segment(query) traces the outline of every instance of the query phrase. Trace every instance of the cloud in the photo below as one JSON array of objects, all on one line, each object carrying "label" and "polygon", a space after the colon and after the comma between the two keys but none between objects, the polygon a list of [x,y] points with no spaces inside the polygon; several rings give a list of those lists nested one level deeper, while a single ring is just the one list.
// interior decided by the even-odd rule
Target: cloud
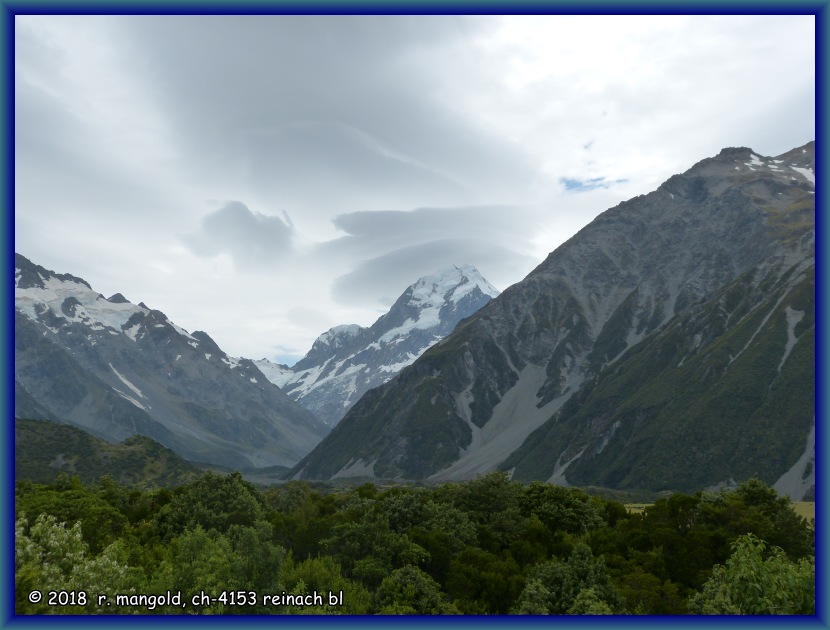
[{"label": "cloud", "polygon": [[345,248],[361,251],[367,247],[381,247],[389,249],[437,239],[454,238],[474,239],[500,243],[509,247],[522,248],[528,234],[532,234],[540,220],[539,209],[528,206],[483,205],[451,208],[419,208],[408,211],[383,211],[369,212],[363,211],[338,215],[333,220],[333,224],[348,235],[327,244],[332,249]]},{"label": "cloud", "polygon": [[409,285],[419,278],[451,264],[474,264],[491,283],[497,285],[508,274],[513,274],[518,267],[530,271],[536,260],[489,241],[458,238],[447,238],[401,248],[362,262],[354,270],[335,279],[333,284],[332,295],[337,302],[347,305],[363,305],[374,302],[390,306]]},{"label": "cloud", "polygon": [[[448,263],[472,263],[500,290],[521,279],[543,258],[604,209],[644,192],[726,146],[750,146],[762,155],[776,155],[813,138],[815,131],[815,16],[169,16],[17,16],[15,20],[15,246],[40,265],[81,276],[106,295],[119,292],[159,308],[187,328],[206,329],[228,353],[259,357],[271,347],[282,355],[303,353],[323,328],[342,323],[368,324],[417,277]],[[204,199],[238,200],[204,210]]]},{"label": "cloud", "polygon": [[187,234],[181,235],[181,240],[193,254],[205,258],[226,254],[231,256],[235,265],[246,270],[266,270],[276,262],[285,258],[291,254],[294,231],[291,226],[278,217],[265,215],[252,211],[244,204],[238,201],[231,201],[205,217],[197,231]]},{"label": "cloud", "polygon": [[475,125],[468,112],[454,110],[435,95],[450,92],[453,82],[435,73],[435,58],[451,59],[460,39],[482,34],[493,28],[494,20],[463,16],[351,16],[124,16],[116,22],[130,62],[125,69],[174,128],[178,149],[188,162],[188,171],[219,197],[239,197],[234,188],[255,194],[259,204],[289,208],[306,235],[316,238],[314,220],[342,212],[516,201],[538,179],[538,167],[518,144],[503,137],[496,128]]}]

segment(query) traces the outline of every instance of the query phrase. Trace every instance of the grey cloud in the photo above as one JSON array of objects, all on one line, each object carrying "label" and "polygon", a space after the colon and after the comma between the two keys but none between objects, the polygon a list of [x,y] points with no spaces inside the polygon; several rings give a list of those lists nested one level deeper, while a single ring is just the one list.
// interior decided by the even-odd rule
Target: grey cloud
[{"label": "grey cloud", "polygon": [[362,131],[339,123],[308,121],[284,125],[248,133],[239,154],[248,156],[247,185],[261,196],[279,199],[281,203],[300,210],[310,206],[325,207],[330,210],[396,206],[403,199],[417,199],[426,203],[468,203],[476,194],[450,173],[440,171],[397,154]]},{"label": "grey cloud", "polygon": [[232,200],[220,209],[207,215],[197,231],[189,234],[182,235],[181,239],[191,252],[201,257],[211,257],[221,254],[230,254],[236,266],[247,269],[255,269],[263,267],[283,258],[291,253],[294,230],[280,218],[251,211],[245,204]]},{"label": "grey cloud", "polygon": [[[312,205],[333,207],[357,194],[357,198],[343,210],[371,209],[411,207],[424,204],[469,204],[491,199],[510,200],[534,182],[539,170],[522,151],[495,134],[472,126],[465,113],[451,111],[435,93],[449,88],[434,81],[434,55],[420,56],[421,51],[446,48],[451,55],[453,42],[490,24],[478,18],[446,16],[123,16],[119,22],[125,42],[130,46],[131,73],[142,81],[166,113],[200,169],[225,174],[236,172],[261,196],[296,209]],[[211,163],[200,158],[210,154]]]},{"label": "grey cloud", "polygon": [[455,238],[448,238],[402,248],[365,261],[349,273],[339,277],[334,281],[332,293],[335,300],[345,305],[362,305],[379,302],[388,306],[412,283],[420,277],[450,264],[474,264],[490,282],[498,286],[502,277],[509,276],[516,277],[515,268],[528,269],[533,262],[530,258],[500,246],[480,240]]},{"label": "grey cloud", "polygon": [[395,248],[415,243],[447,238],[467,238],[498,242],[509,247],[518,248],[522,247],[528,236],[533,234],[539,221],[538,210],[524,206],[489,205],[482,206],[451,208],[420,208],[410,211],[363,211],[338,215],[333,220],[334,225],[348,235],[328,244],[330,248],[363,249],[371,245]]},{"label": "grey cloud", "polygon": [[336,216],[334,223],[346,236],[318,245],[318,252],[322,258],[353,267],[352,271],[337,278],[333,284],[332,295],[339,303],[353,305],[370,302],[391,303],[405,288],[419,277],[448,264],[473,264],[496,286],[505,286],[528,273],[537,261],[526,254],[528,239],[534,236],[542,222],[539,207],[490,205],[458,208],[420,208],[410,211],[355,212]]}]

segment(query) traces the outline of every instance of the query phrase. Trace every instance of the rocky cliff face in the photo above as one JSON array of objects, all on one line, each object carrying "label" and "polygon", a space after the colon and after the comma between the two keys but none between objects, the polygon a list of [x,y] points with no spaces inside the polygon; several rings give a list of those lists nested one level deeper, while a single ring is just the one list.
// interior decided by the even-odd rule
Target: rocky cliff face
[{"label": "rocky cliff face", "polygon": [[47,270],[17,254],[15,277],[15,416],[32,419],[50,419],[78,426],[95,435],[116,442],[138,433],[151,437],[189,460],[238,467],[296,464],[327,432],[326,426],[272,385],[251,361],[229,358],[205,332],[185,332],[159,311],[131,303],[118,293],[106,300],[80,278]]},{"label": "rocky cliff face", "polygon": [[[814,151],[812,143],[775,158],[761,157],[746,148],[727,149],[665,182],[655,191],[608,210],[555,251],[524,280],[507,289],[388,384],[365,395],[329,436],[295,468],[296,476],[314,478],[355,474],[399,478],[462,479],[500,467],[520,478],[616,487],[689,490],[757,475],[771,484],[787,474],[801,476],[809,487],[809,435],[813,424],[814,288]],[[801,460],[804,471],[790,471]]]},{"label": "rocky cliff face", "polygon": [[389,381],[403,368],[411,364],[431,346],[451,332],[460,320],[473,314],[498,293],[473,266],[450,266],[420,279],[405,290],[389,311],[368,328],[355,325],[338,326],[324,333],[316,340],[308,354],[292,368],[276,365],[265,360],[257,361],[257,366],[290,397],[303,405],[329,425],[335,425],[367,391]]}]

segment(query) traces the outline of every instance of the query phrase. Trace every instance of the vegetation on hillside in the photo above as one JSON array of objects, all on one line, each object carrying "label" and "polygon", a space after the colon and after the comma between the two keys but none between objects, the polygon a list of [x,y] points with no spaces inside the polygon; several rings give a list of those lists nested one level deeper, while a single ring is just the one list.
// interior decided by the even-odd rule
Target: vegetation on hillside
[{"label": "vegetation on hillside", "polygon": [[118,445],[95,437],[76,427],[49,421],[15,418],[15,477],[41,483],[54,483],[60,474],[77,476],[83,483],[93,483],[103,476],[109,475],[120,483],[128,486],[153,487],[170,487],[183,484],[200,476],[200,470],[163,445],[145,436],[137,435],[128,438]]}]

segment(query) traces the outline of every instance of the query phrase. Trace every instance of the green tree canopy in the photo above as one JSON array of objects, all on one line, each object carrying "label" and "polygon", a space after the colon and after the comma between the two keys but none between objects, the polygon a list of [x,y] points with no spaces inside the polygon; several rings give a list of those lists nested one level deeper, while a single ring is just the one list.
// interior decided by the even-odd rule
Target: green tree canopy
[{"label": "green tree canopy", "polygon": [[751,533],[739,538],[733,545],[733,552],[725,564],[716,566],[711,577],[705,584],[702,592],[692,597],[689,603],[689,612],[694,614],[791,615],[811,615],[815,613],[815,567],[813,558],[802,559],[797,562],[791,561],[780,547],[771,547]]},{"label": "green tree canopy", "polygon": [[207,472],[204,476],[178,490],[173,500],[162,508],[157,521],[159,531],[163,538],[168,539],[179,535],[186,530],[200,526],[205,530],[215,529],[225,534],[232,525],[252,526],[256,521],[267,520],[267,508],[262,496],[253,484],[244,480],[239,471],[226,476]]},{"label": "green tree canopy", "polygon": [[[80,521],[69,527],[50,515],[40,515],[31,527],[24,517],[15,522],[15,606],[17,614],[62,614],[117,613],[119,609],[108,609],[103,601],[99,607],[97,595],[106,595],[113,600],[116,593],[129,594],[133,592],[139,577],[126,563],[123,542],[115,541],[96,556],[89,553],[89,548],[83,539]],[[49,605],[49,591],[63,591],[73,597],[67,605]],[[43,597],[38,603],[30,602],[29,593],[38,591]]]},{"label": "green tree canopy", "polygon": [[439,585],[428,575],[418,568],[408,565],[392,572],[388,577],[384,578],[376,593],[376,606],[380,614],[409,614],[424,615],[447,614],[459,614],[455,606],[447,602],[445,596],[441,593]]}]

